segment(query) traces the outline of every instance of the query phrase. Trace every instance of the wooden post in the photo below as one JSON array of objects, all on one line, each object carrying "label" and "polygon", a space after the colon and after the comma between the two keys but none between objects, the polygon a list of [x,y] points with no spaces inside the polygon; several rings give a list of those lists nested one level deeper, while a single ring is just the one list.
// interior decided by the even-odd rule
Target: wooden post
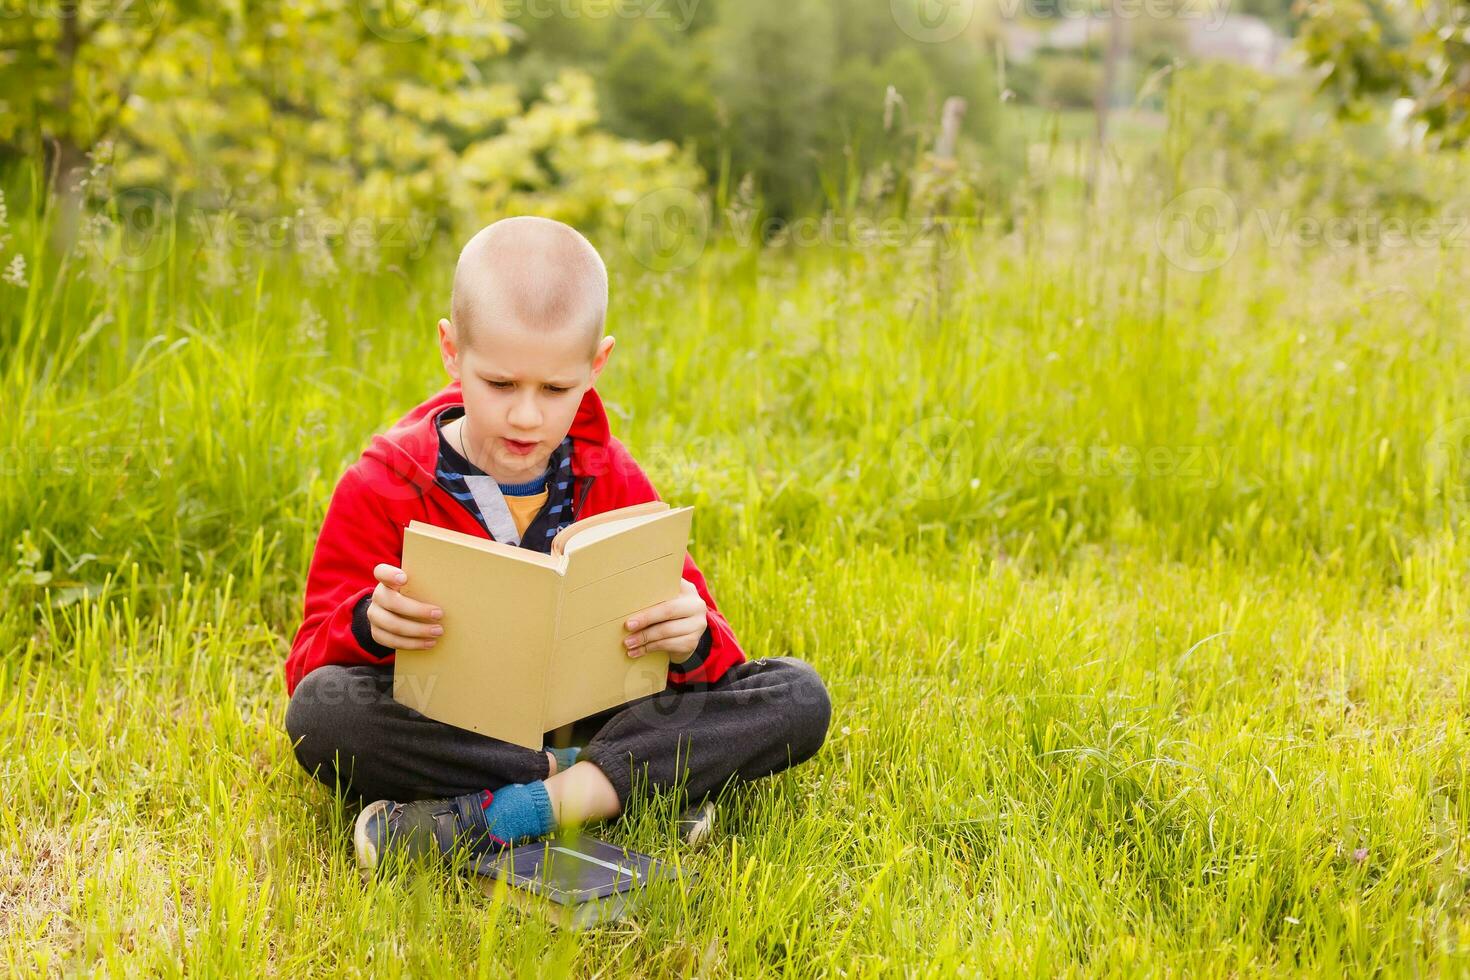
[{"label": "wooden post", "polygon": [[960,127],[967,109],[966,99],[959,97],[951,97],[945,100],[942,112],[940,131],[936,141],[934,153],[938,161],[954,161]]},{"label": "wooden post", "polygon": [[1107,139],[1108,121],[1111,99],[1117,83],[1118,67],[1125,48],[1125,25],[1116,0],[1110,6],[1109,38],[1104,60],[1102,77],[1095,96],[1096,126],[1096,143],[1087,183],[1088,198],[1092,198],[1096,192],[1101,175],[1101,167]]}]

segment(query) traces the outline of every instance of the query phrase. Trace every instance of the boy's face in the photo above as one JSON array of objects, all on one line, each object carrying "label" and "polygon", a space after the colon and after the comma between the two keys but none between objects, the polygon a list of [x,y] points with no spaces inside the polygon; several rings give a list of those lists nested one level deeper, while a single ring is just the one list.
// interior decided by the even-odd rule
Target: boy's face
[{"label": "boy's face", "polygon": [[614,337],[603,337],[589,360],[585,332],[575,328],[536,330],[512,326],[477,325],[467,332],[470,343],[459,345],[449,320],[439,321],[441,356],[449,376],[461,382],[465,411],[462,434],[472,462],[502,483],[524,482],[539,476],[546,468],[551,454],[566,436],[585,392],[601,373],[614,345]]}]

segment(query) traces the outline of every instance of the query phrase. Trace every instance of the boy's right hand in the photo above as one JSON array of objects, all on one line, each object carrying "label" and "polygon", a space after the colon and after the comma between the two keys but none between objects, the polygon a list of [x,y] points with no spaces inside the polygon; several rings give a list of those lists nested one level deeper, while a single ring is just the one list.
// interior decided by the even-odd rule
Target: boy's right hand
[{"label": "boy's right hand", "polygon": [[442,609],[405,596],[399,590],[407,581],[406,574],[399,568],[385,563],[375,566],[374,575],[378,583],[372,594],[366,615],[371,627],[372,638],[379,643],[395,650],[431,648],[444,629],[437,622],[442,616]]}]

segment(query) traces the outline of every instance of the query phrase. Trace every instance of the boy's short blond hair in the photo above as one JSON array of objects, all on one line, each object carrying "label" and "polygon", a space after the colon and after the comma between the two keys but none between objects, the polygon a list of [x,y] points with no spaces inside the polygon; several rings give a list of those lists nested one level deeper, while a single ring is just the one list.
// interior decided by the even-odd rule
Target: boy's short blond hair
[{"label": "boy's short blond hair", "polygon": [[472,346],[475,331],[503,326],[539,331],[576,330],[583,332],[589,360],[593,357],[604,332],[608,302],[608,275],[599,253],[582,234],[562,222],[539,217],[524,216],[502,219],[482,229],[463,247],[455,270],[450,319],[458,346]]}]

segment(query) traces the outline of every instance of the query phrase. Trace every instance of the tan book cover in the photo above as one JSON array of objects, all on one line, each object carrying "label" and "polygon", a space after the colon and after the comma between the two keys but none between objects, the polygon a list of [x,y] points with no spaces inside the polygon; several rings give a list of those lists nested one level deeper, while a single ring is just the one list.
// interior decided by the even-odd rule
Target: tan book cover
[{"label": "tan book cover", "polygon": [[444,633],[432,649],[396,651],[393,698],[430,718],[528,748],[541,749],[545,733],[586,716],[665,689],[669,656],[658,651],[630,659],[623,644],[625,621],[633,612],[678,596],[694,508],[654,501],[593,515],[560,531],[548,555],[413,520],[405,531],[402,564],[408,580],[403,594],[442,607]]}]

